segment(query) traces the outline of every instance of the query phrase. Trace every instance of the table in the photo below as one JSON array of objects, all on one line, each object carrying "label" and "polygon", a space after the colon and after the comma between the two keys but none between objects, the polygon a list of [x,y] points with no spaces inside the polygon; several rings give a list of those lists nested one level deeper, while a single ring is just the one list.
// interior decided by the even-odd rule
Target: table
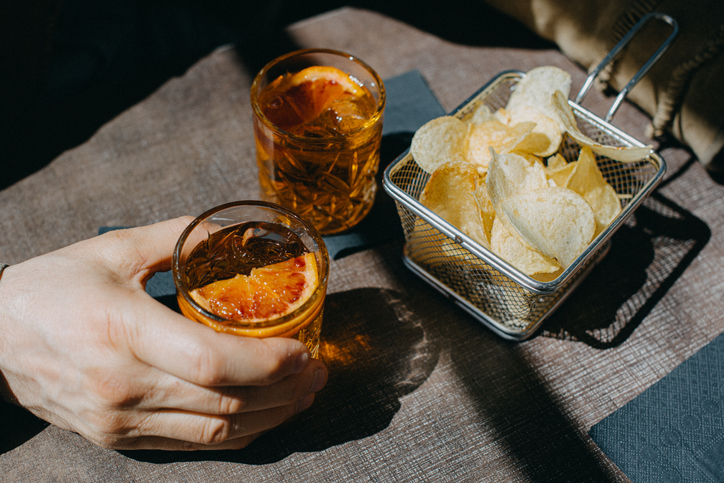
[{"label": "table", "polygon": [[[724,187],[714,182],[684,148],[673,146],[660,149],[669,167],[664,183],[614,237],[611,253],[533,339],[519,343],[503,341],[409,272],[401,263],[402,239],[332,261],[323,335],[331,379],[310,410],[241,451],[208,453],[118,452],[97,447],[77,435],[45,424],[21,410],[3,409],[2,424],[22,428],[5,443],[0,460],[0,479],[7,481],[512,481],[629,481],[595,445],[586,431],[654,383],[724,330],[720,309],[723,283],[720,275],[724,258]],[[84,144],[61,155],[43,170],[0,192],[2,261],[15,263],[97,234],[99,227],[141,225],[185,214],[196,215],[215,205],[235,199],[258,197],[249,93],[252,74],[232,46],[215,51],[104,126]],[[554,49],[534,50],[454,44],[375,12],[344,8],[291,25],[287,32],[299,47],[331,47],[358,55],[387,78],[416,69],[422,74],[446,111],[452,109],[499,71],[555,64],[572,73],[574,94],[585,80],[585,73]],[[648,119],[633,106],[624,102],[612,123],[642,141]],[[591,91],[583,105],[603,116],[611,100]]]}]

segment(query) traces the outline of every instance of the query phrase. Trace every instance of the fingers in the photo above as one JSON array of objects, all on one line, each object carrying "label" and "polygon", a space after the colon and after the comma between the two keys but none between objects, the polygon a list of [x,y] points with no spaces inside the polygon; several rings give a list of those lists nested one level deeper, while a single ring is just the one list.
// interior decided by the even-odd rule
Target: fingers
[{"label": "fingers", "polygon": [[170,310],[141,293],[135,297],[136,303],[128,305],[128,311],[124,312],[127,343],[136,357],[145,363],[177,377],[200,386],[226,386],[269,385],[290,375],[302,372],[307,366],[311,358],[304,344],[294,339],[284,338],[258,339],[219,333]]},{"label": "fingers", "polygon": [[213,446],[230,442],[238,439],[257,435],[273,428],[306,409],[313,403],[314,395],[310,395],[294,403],[260,411],[213,417],[206,415],[173,411],[163,411],[151,413],[139,428],[140,432],[147,436],[159,436],[174,440],[185,441],[202,446]]},{"label": "fingers", "polygon": [[117,450],[160,450],[171,451],[228,450],[237,450],[245,448],[247,446],[263,433],[247,436],[230,440],[214,445],[204,445],[200,443],[195,443],[187,441],[175,440],[167,438],[146,436],[133,438],[126,438],[106,444],[102,441],[94,441],[101,446]]},{"label": "fingers", "polygon": [[250,413],[214,417],[205,415],[168,410],[148,413],[138,427],[121,435],[113,433],[98,433],[85,435],[103,447],[115,449],[208,450],[239,449],[246,446],[263,433],[275,427],[311,406],[315,396],[311,395],[297,403],[268,410]]},{"label": "fingers", "polygon": [[102,446],[117,449],[165,449],[169,450],[226,449],[243,448],[261,434],[277,426],[310,407],[314,400],[314,394],[309,394],[291,403],[263,410],[224,415],[212,415],[169,409],[139,413],[139,419],[135,424],[129,423],[130,428],[120,433],[116,431],[92,431],[86,436]]},{"label": "fingers", "polygon": [[307,396],[321,390],[327,382],[327,368],[319,361],[313,359],[302,373],[290,376],[268,386],[229,386],[217,388],[205,388],[175,379],[171,382],[164,380],[147,389],[143,402],[138,405],[140,409],[151,410],[159,408],[174,408],[190,412],[218,415],[224,415],[263,410],[295,403]]}]

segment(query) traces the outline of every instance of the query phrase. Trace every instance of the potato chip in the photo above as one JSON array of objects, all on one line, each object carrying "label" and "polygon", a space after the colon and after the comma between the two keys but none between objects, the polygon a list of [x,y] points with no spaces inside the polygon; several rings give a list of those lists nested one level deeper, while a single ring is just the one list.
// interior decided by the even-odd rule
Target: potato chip
[{"label": "potato chip", "polygon": [[518,237],[508,231],[499,219],[495,218],[492,228],[490,245],[492,251],[512,265],[527,275],[531,276],[538,274],[558,272],[561,268],[560,264],[554,259],[546,256],[537,251],[532,248]]},{"label": "potato chip", "polygon": [[543,164],[515,153],[499,154],[492,150],[492,160],[485,180],[488,193],[496,215],[510,233],[520,236],[502,209],[502,203],[508,198],[526,192],[548,187],[548,182]]},{"label": "potato chip", "polygon": [[499,213],[504,213],[519,235],[532,247],[543,254],[558,260],[563,268],[567,268],[585,249],[593,238],[596,226],[593,211],[582,197],[570,189],[558,187],[548,187],[541,189],[520,193],[505,199]]},{"label": "potato chip", "polygon": [[596,187],[589,191],[584,198],[591,207],[595,215],[596,229],[594,236],[598,236],[621,212],[621,205],[618,197],[614,189],[610,184]]},{"label": "potato chip", "polygon": [[548,159],[547,163],[547,167],[553,169],[563,167],[568,164],[567,160],[559,153],[557,153]]},{"label": "potato chip", "polygon": [[566,187],[567,183],[573,172],[576,166],[577,162],[573,162],[562,166],[554,167],[550,166],[546,167],[546,174],[549,180],[552,180],[556,186],[562,187]]},{"label": "potato chip", "polygon": [[490,108],[484,104],[480,104],[475,110],[472,116],[469,118],[468,122],[474,125],[483,123],[494,120],[496,119]]},{"label": "potato chip", "polygon": [[618,215],[621,211],[621,204],[613,187],[606,181],[598,167],[595,157],[589,147],[584,146],[580,152],[576,166],[567,182],[566,187],[574,191],[583,197],[593,210],[596,223],[596,236],[605,229]]},{"label": "potato chip", "polygon": [[511,117],[509,112],[504,108],[499,108],[493,115],[493,119],[498,121],[506,125],[511,123]]},{"label": "potato chip", "polygon": [[525,153],[518,151],[514,151],[514,154],[517,154],[521,156],[527,160],[531,163],[535,163],[545,168],[545,166],[542,158],[538,156],[529,153]]},{"label": "potato chip", "polygon": [[538,273],[531,275],[531,277],[541,282],[550,282],[556,279],[562,274],[564,270],[562,268],[554,272],[544,273]]},{"label": "potato chip", "polygon": [[508,153],[514,150],[529,134],[535,126],[531,121],[510,126],[495,120],[472,126],[468,139],[467,160],[479,168],[479,172],[486,172],[491,158],[490,147],[499,153]]},{"label": "potato chip", "polygon": [[[566,71],[554,66],[542,66],[529,70],[518,83],[511,95],[506,106],[506,110],[513,111],[524,106],[532,106],[536,108],[546,116],[558,122],[558,117],[551,103],[551,97],[555,91],[561,91],[568,97],[571,85],[571,77]],[[559,125],[559,132],[565,131],[565,125]]]},{"label": "potato chip", "polygon": [[483,216],[474,196],[477,186],[478,175],[476,169],[470,164],[463,162],[442,164],[433,172],[420,197],[420,202],[425,206],[483,246],[489,248],[489,241],[484,228]]},{"label": "potato chip", "polygon": [[429,121],[417,130],[412,139],[410,150],[413,158],[422,169],[429,173],[434,172],[437,167],[448,162],[454,162],[465,161],[465,154],[467,150],[467,142],[469,125],[457,118],[450,116],[442,116]]},{"label": "potato chip", "polygon": [[496,213],[500,214],[500,207],[503,201],[509,197],[528,191],[532,191],[549,186],[547,180],[545,169],[542,164],[515,153],[503,154],[492,151],[492,158],[485,181],[490,199]]},{"label": "potato chip", "polygon": [[531,132],[516,146],[515,150],[540,156],[548,156],[552,155],[558,151],[562,138],[563,131],[561,130],[558,122],[553,118],[546,115],[540,110],[533,106],[524,105],[512,110],[507,110],[510,119],[509,123],[514,125],[526,122],[533,122],[535,125]]},{"label": "potato chip", "polygon": [[622,162],[634,162],[645,158],[649,155],[653,148],[651,145],[643,147],[633,146],[628,147],[603,145],[593,140],[581,132],[579,129],[572,109],[568,102],[568,95],[556,90],[553,95],[552,100],[553,105],[559,117],[566,127],[568,134],[582,146],[589,146],[594,153]]},{"label": "potato chip", "polygon": [[474,194],[474,198],[481,212],[484,230],[487,238],[489,241],[491,235],[493,223],[496,215],[491,201],[487,191],[487,187],[484,180],[478,184]]}]

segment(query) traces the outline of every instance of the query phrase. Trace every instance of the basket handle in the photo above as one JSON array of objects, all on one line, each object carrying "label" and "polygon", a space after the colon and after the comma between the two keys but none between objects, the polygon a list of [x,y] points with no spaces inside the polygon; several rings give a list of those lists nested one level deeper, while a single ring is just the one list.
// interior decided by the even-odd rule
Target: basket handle
[{"label": "basket handle", "polygon": [[605,121],[609,122],[630,90],[636,85],[667,50],[678,34],[679,29],[677,21],[668,15],[662,13],[652,12],[642,17],[631,29],[613,48],[589,75],[583,86],[575,98],[575,102],[580,104],[583,99],[590,89],[594,81],[603,69],[614,60],[640,29],[649,21],[655,18],[663,21],[669,24],[672,28],[672,32],[669,36],[661,45],[655,53],[650,57],[620,92],[605,117]]}]

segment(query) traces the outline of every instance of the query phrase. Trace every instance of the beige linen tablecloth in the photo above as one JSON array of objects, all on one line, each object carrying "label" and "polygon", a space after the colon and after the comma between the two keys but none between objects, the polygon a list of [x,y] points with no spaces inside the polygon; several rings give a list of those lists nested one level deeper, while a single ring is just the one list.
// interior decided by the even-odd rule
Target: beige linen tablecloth
[{"label": "beige linen tablecloth", "polygon": [[[661,153],[670,166],[665,182],[614,238],[611,253],[533,339],[520,343],[504,342],[409,272],[401,263],[402,241],[388,243],[332,262],[324,328],[324,354],[331,371],[330,380],[311,409],[241,451],[204,453],[120,452],[98,448],[77,435],[44,424],[20,410],[2,409],[4,452],[0,457],[0,481],[129,481],[474,481],[479,482],[628,481],[587,436],[588,429],[650,386],[724,330],[721,312],[724,192],[682,148],[666,148]],[[196,215],[215,205],[235,199],[258,197],[249,93],[252,75],[232,47],[219,49],[101,128],[87,143],[60,156],[46,168],[0,193],[0,244],[3,262],[15,263],[96,234],[100,226],[145,224],[185,214]],[[451,110],[499,71],[552,64],[572,72],[576,93],[586,74],[557,51],[457,45],[372,12],[345,8],[293,25],[287,32],[300,47],[328,47],[347,51],[364,59],[385,78],[419,69],[446,110]],[[624,131],[645,141],[646,116],[625,103],[612,122]],[[591,91],[583,105],[603,116],[610,101]]]}]

